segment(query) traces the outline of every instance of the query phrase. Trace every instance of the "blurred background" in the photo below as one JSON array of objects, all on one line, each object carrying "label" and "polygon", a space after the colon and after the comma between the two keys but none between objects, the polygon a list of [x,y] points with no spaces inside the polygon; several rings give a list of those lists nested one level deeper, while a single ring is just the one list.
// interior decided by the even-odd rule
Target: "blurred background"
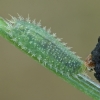
[{"label": "blurred background", "polygon": [[[55,32],[57,33],[57,37],[62,38],[63,38],[62,42],[67,42],[69,47],[70,46],[74,48],[71,50],[77,52],[77,55],[81,56],[83,61],[95,46],[97,42],[98,37],[100,34],[100,1],[98,0],[0,0],[0,16],[6,19],[11,19],[11,17],[7,14],[11,14],[13,16],[17,17],[17,13],[18,13],[25,18],[27,18],[28,14],[30,15],[30,19],[34,20],[35,18],[37,22],[40,20],[42,21],[42,26],[47,26],[47,29],[51,27],[52,33]],[[92,99],[69,84],[51,72],[40,65],[39,63],[35,61],[12,45],[7,41],[1,37],[0,38],[0,100],[84,100],[92,100]],[[93,78],[93,73],[89,73],[92,78],[96,81],[94,77]]]}]

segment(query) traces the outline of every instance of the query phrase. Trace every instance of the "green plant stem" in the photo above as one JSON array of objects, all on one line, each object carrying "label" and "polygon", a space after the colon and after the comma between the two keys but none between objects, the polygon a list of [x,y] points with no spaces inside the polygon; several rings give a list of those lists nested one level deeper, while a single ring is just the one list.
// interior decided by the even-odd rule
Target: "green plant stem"
[{"label": "green plant stem", "polygon": [[82,60],[80,60],[78,56],[77,56],[71,51],[70,51],[69,47],[66,47],[64,43],[58,42],[61,40],[57,38],[55,38],[55,34],[51,35],[50,32],[50,30],[46,31],[44,26],[44,28],[42,28],[40,27],[40,23],[35,24],[37,23],[34,20],[32,24],[29,19],[29,18],[25,21],[20,15],[19,18],[12,17],[12,20],[8,21],[6,21],[2,18],[0,18],[0,34],[14,45],[36,60],[40,63],[47,68],[52,71],[59,76],[75,87],[82,91],[91,97],[95,100],[100,100],[100,86],[87,77],[84,73],[86,68]]}]

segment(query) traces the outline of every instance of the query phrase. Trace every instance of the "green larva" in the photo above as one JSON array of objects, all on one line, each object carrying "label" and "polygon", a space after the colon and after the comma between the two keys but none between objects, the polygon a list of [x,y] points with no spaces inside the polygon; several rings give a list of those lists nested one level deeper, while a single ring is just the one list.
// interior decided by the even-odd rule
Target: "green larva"
[{"label": "green larva", "polygon": [[12,19],[10,20],[5,20],[1,18],[0,19],[0,34],[5,38],[8,40],[17,47],[21,49],[21,50],[25,52],[30,56],[35,59],[44,66],[52,71],[79,89],[97,100],[100,100],[97,98],[100,98],[99,93],[100,86],[99,86],[88,78],[84,73],[85,73],[86,68],[83,61],[77,56],[75,55],[76,54],[69,49],[71,48],[65,45],[67,44],[60,41],[62,40],[56,37],[56,33],[51,34],[51,30],[50,29],[46,30],[46,26],[42,28],[40,22],[36,23],[36,21],[31,21],[29,18],[25,19],[23,17],[19,16],[19,18],[12,17]]},{"label": "green larva", "polygon": [[55,38],[56,34],[55,33],[51,34],[49,33],[51,32],[49,28],[49,30],[46,30],[46,27],[42,28],[39,26],[41,26],[40,22],[36,24],[35,19],[32,23],[28,17],[27,20],[24,20],[20,15],[19,18],[12,17],[12,20],[10,20],[6,21],[7,25],[7,27],[6,38],[10,38],[11,41],[30,55],[37,60],[42,64],[50,69],[52,67],[53,67],[53,71],[60,72],[62,74],[66,74],[64,75],[70,74],[79,73],[83,71],[82,66],[81,66],[83,62],[78,58],[78,56],[72,54],[75,52],[71,52],[69,47],[66,47],[64,43],[61,43],[59,38]]}]

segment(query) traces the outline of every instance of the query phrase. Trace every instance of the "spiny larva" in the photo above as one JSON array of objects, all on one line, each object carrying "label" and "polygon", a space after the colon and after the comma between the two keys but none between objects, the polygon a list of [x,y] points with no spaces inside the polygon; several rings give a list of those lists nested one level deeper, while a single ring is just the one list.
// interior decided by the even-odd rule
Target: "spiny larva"
[{"label": "spiny larva", "polygon": [[82,67],[84,66],[84,62],[77,56],[76,57],[75,52],[70,51],[70,47],[66,46],[67,43],[61,42],[62,38],[58,38],[56,37],[56,33],[51,34],[51,28],[47,29],[46,28],[46,27],[41,28],[41,22],[40,20],[37,24],[35,20],[31,21],[29,17],[26,19],[25,19],[19,15],[18,15],[19,16],[18,18],[11,16],[12,18],[11,20],[7,20],[6,22],[7,26],[6,25],[7,31],[5,33],[6,38],[7,38],[14,44],[18,47],[20,48],[29,55],[37,60],[44,66],[49,67],[47,68],[51,69],[57,73],[59,72],[62,75],[69,76],[69,74],[72,75],[79,74],[77,73],[82,73],[84,72],[86,67]]}]

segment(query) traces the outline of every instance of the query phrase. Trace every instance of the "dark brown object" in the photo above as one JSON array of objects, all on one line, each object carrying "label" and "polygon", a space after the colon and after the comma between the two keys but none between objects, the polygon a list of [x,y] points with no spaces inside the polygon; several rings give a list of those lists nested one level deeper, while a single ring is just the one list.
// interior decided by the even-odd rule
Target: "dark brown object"
[{"label": "dark brown object", "polygon": [[92,59],[92,60],[95,64],[94,71],[95,71],[94,75],[96,79],[100,82],[100,36],[98,39],[98,42],[96,46],[92,52],[91,51]]}]

